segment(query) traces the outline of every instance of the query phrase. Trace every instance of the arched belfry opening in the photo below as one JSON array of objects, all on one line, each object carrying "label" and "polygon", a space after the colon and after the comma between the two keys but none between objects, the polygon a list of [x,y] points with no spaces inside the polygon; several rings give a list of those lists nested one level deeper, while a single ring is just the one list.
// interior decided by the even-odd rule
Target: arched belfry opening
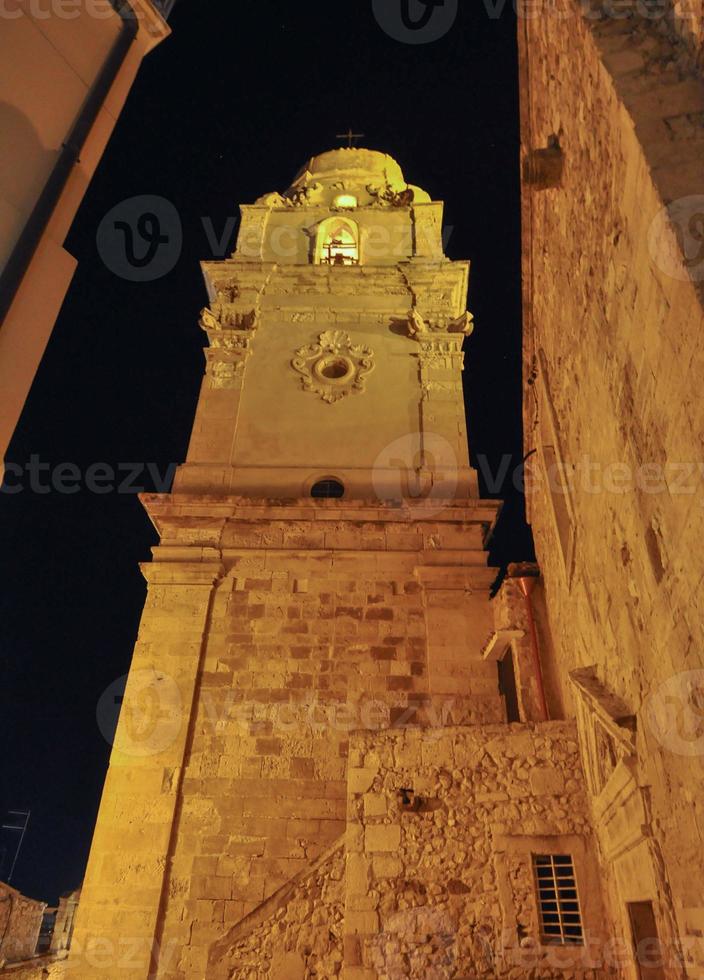
[{"label": "arched belfry opening", "polygon": [[359,230],[356,222],[346,217],[334,216],[323,221],[319,227],[316,241],[315,260],[316,264],[335,265],[359,265]]}]

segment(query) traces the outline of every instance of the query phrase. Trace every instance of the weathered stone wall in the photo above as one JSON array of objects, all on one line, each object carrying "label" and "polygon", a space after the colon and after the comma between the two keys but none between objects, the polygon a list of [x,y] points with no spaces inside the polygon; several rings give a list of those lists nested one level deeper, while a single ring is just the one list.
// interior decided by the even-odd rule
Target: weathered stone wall
[{"label": "weathered stone wall", "polygon": [[52,956],[37,957],[34,962],[18,964],[4,969],[0,968],[0,976],[9,980],[64,980],[66,975],[67,961],[63,959],[57,959]]},{"label": "weathered stone wall", "polygon": [[[612,975],[610,964],[598,960],[609,934],[602,915],[599,882],[574,724],[567,722],[552,722],[539,725],[481,726],[433,731],[355,733],[350,743],[348,852],[346,884],[345,957],[347,980],[380,980],[393,977],[440,978],[452,976],[491,977],[600,977]],[[554,950],[540,946],[531,853],[543,850],[573,852],[586,932],[593,947]],[[405,806],[401,790],[411,802]]]},{"label": "weathered stone wall", "polygon": [[[346,815],[346,757],[351,729],[500,722],[505,717],[494,664],[483,661],[480,651],[493,625],[489,589],[496,573],[487,566],[483,540],[496,515],[496,504],[472,500],[440,508],[431,500],[427,508],[371,505],[362,501],[303,501],[284,503],[182,496],[147,500],[163,541],[149,567],[150,591],[131,674],[135,692],[127,695],[109,778],[112,782],[94,843],[103,857],[89,868],[77,918],[79,949],[72,948],[71,967],[81,979],[104,975],[118,963],[136,980],[152,957],[163,980],[202,975],[211,945],[312,863],[344,831]],[[114,933],[114,902],[120,900],[120,932]],[[91,942],[103,953],[90,955]],[[149,911],[137,916],[139,902]]]},{"label": "weathered stone wall", "polygon": [[[219,537],[229,570],[215,593],[201,673],[193,737],[187,760],[172,851],[161,946],[179,948],[179,970],[201,969],[211,943],[305,868],[345,830],[346,772],[349,731],[361,727],[375,730],[393,725],[463,723],[503,719],[495,669],[478,655],[492,619],[487,591],[492,577],[481,548],[481,529],[468,510],[447,508],[440,521],[380,520],[391,515],[351,501],[342,506],[332,503],[280,508],[281,520],[253,520],[257,507],[241,503]],[[419,573],[427,546],[436,554],[448,545],[477,567],[463,569],[457,588],[435,590]],[[161,519],[168,528],[179,525],[179,505]],[[477,594],[464,590],[465,576],[473,577]],[[172,540],[168,529],[164,547]]]},{"label": "weathered stone wall", "polygon": [[27,959],[35,954],[39,933],[46,904],[27,898],[7,884],[0,882],[0,963],[17,961]]},{"label": "weathered stone wall", "polygon": [[668,12],[671,16],[675,33],[690,47],[700,67],[704,64],[704,3],[700,0],[668,0],[667,6]]},{"label": "weathered stone wall", "polygon": [[250,916],[246,917],[211,950],[207,976],[215,980],[248,980],[255,976],[259,980],[303,980],[308,977],[332,977],[340,975],[343,963],[344,876],[345,862],[344,843],[340,843],[311,869],[298,876]]},{"label": "weathered stone wall", "polygon": [[53,954],[70,948],[77,909],[80,900],[81,888],[60,897],[52,935],[50,949]]},{"label": "weathered stone wall", "polygon": [[701,76],[703,67],[701,38],[695,39],[702,26],[696,18],[679,20],[679,30],[671,30],[672,23],[669,17],[654,19],[642,15],[636,9],[627,17],[606,16],[590,23],[592,36],[619,100],[627,112],[648,165],[651,179],[661,198],[667,203],[686,196],[701,194],[702,166],[702,151],[704,147],[704,87]]},{"label": "weathered stone wall", "polygon": [[[704,186],[704,89],[686,61],[678,65],[665,35],[645,18],[587,21],[547,16],[520,20],[523,158],[557,136],[563,163],[562,179],[539,187],[524,170],[525,408],[526,451],[535,449],[529,507],[542,574],[561,697],[569,714],[576,710],[568,671],[593,664],[604,687],[616,694],[636,717],[636,780],[640,810],[653,869],[621,857],[628,841],[625,825],[613,860],[604,861],[615,919],[628,937],[627,901],[652,900],[669,961],[667,976],[683,975],[676,961],[679,934],[692,977],[704,971],[702,883],[704,875],[701,701],[704,661],[701,540],[704,535],[701,480],[704,404],[699,394],[704,368],[704,320],[699,296],[702,266],[695,246],[698,207],[686,208]],[[672,224],[656,219],[665,204],[676,202]],[[565,469],[549,491],[545,474],[559,463]],[[685,268],[680,245],[686,245],[689,265]]]},{"label": "weathered stone wall", "polygon": [[[564,717],[560,694],[554,651],[551,647],[549,629],[543,619],[542,583],[537,566],[531,563],[510,565],[493,600],[495,629],[499,641],[503,632],[506,639],[498,644],[497,660],[512,657],[519,716],[516,720],[531,721],[546,720],[545,716],[552,718]],[[531,585],[529,597],[524,594],[519,584],[522,579]],[[532,634],[531,618],[535,632],[535,641]]]}]

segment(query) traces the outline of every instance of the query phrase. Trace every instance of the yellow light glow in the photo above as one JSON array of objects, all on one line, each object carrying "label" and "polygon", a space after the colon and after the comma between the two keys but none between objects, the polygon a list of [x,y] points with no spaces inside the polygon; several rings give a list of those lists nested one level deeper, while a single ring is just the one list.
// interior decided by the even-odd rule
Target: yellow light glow
[{"label": "yellow light glow", "polygon": [[341,194],[336,196],[333,203],[335,207],[346,208],[355,208],[357,205],[357,199],[354,195],[348,194]]}]

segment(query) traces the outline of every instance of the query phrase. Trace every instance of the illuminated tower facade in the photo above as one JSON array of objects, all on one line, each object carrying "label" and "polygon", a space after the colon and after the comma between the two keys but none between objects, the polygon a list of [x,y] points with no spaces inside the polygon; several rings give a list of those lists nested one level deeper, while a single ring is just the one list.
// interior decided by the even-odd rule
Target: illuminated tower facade
[{"label": "illuminated tower facade", "polygon": [[[548,756],[543,745],[566,738],[558,722],[538,740],[527,681],[520,733],[508,728],[506,702],[499,690],[496,661],[523,632],[495,628],[485,547],[499,504],[479,499],[475,474],[469,464],[461,379],[464,341],[472,326],[466,309],[469,263],[449,260],[442,251],[442,205],[406,181],[396,161],[382,153],[352,147],[311,158],[288,190],[243,206],[237,250],[230,260],[203,263],[209,301],[200,322],[208,337],[206,367],[187,460],[179,469],[172,493],[143,499],[161,539],[144,571],[149,590],[79,909],[73,970],[76,977],[160,978],[345,976],[365,980],[382,975],[395,914],[410,905],[391,901],[414,877],[425,895],[434,880],[454,889],[431,933],[451,929],[458,956],[471,957],[500,922],[490,904],[469,914],[466,936],[455,913],[476,887],[501,891],[477,836],[474,852],[483,863],[479,878],[466,844],[478,819],[487,842],[490,802],[497,835],[515,828],[558,833],[533,797],[575,796],[562,824],[583,820],[575,745]],[[488,761],[483,744],[493,746],[493,770],[540,757],[544,782],[524,785],[525,812],[503,790],[457,776]],[[446,850],[464,871],[436,864],[444,848],[415,853],[415,827],[464,838]],[[453,816],[452,792],[465,793],[461,819]]]}]

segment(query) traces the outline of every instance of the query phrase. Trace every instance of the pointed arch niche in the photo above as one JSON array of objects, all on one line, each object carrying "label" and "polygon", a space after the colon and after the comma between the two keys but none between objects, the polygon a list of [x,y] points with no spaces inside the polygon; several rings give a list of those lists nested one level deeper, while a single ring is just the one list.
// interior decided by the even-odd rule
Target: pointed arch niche
[{"label": "pointed arch niche", "polygon": [[337,265],[358,265],[360,260],[359,233],[358,225],[352,219],[337,215],[324,220],[318,227],[315,242],[314,264]]}]

